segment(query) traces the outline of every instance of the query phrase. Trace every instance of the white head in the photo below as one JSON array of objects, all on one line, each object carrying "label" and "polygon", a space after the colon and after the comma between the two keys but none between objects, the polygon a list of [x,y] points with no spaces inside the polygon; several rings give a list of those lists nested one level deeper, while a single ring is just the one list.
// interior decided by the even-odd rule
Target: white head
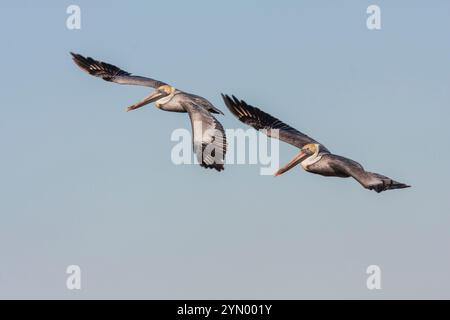
[{"label": "white head", "polygon": [[166,103],[171,100],[175,93],[176,89],[173,87],[169,85],[164,85],[159,87],[153,92],[142,100],[133,105],[129,107],[128,107],[127,111],[135,110],[136,109],[144,106],[150,103],[155,102],[157,106]]},{"label": "white head", "polygon": [[319,160],[320,160],[320,156],[321,148],[320,144],[315,143],[311,143],[304,146],[298,154],[284,166],[275,173],[275,176],[278,176],[286,172],[300,163],[302,164],[302,168]]}]

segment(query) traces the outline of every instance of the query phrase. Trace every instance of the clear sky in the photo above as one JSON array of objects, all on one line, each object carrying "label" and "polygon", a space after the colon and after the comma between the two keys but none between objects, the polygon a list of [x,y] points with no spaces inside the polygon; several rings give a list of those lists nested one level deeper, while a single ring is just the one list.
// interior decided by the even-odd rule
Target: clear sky
[{"label": "clear sky", "polygon": [[[1,1],[0,8],[1,69],[0,86],[0,298],[255,298],[450,298],[449,158],[450,78],[450,1],[168,1],[20,1]],[[358,160],[368,169],[412,185],[411,189],[378,193],[365,190],[353,180],[326,178],[306,173],[297,168],[279,178],[259,175],[259,165],[229,165],[221,174],[192,165],[174,166],[170,159],[172,130],[191,127],[187,115],[163,112],[151,106],[127,114],[123,109],[149,93],[149,88],[118,86],[87,76],[73,65],[68,51],[74,51],[118,65],[127,71],[160,79],[186,91],[204,96],[226,113],[218,118],[226,128],[246,128],[226,110],[219,93],[232,93],[265,110],[321,141],[333,152]],[[82,290],[70,292],[66,287],[66,266],[74,264],[82,268]],[[382,290],[370,292],[366,287],[366,268],[374,263],[382,269]],[[380,5],[382,30],[369,31],[366,26],[366,8],[372,4]],[[82,30],[66,29],[66,8],[74,3],[81,7]],[[289,160],[297,150],[290,145],[281,145],[281,162]]]}]

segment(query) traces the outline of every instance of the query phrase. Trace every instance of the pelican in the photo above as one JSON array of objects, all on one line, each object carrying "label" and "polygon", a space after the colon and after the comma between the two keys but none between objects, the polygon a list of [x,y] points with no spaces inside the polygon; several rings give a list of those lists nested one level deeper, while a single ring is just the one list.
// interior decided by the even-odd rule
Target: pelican
[{"label": "pelican", "polygon": [[[396,181],[383,175],[366,171],[358,162],[332,153],[324,146],[320,143],[279,120],[255,107],[248,105],[245,101],[237,99],[235,96],[221,95],[229,110],[242,122],[253,127],[257,130],[260,130],[270,137],[277,138],[300,149],[299,153],[274,175],[278,176],[289,170],[299,164],[305,171],[324,176],[332,176],[345,178],[352,177],[360,183],[364,188],[375,191],[379,193],[386,190],[407,188],[411,186]],[[279,130],[272,132],[273,129]]]},{"label": "pelican", "polygon": [[152,93],[140,101],[128,107],[127,111],[135,110],[153,102],[155,103],[156,107],[162,110],[172,112],[188,113],[190,118],[193,132],[193,148],[201,167],[215,169],[221,172],[224,168],[224,158],[227,146],[225,132],[222,125],[211,113],[224,115],[220,110],[213,106],[209,101],[202,97],[181,91],[166,83],[146,77],[136,76],[129,73],[111,64],[99,61],[71,52],[74,62],[84,71],[95,77],[99,77],[106,81],[126,85],[134,85],[150,87],[155,89]]}]

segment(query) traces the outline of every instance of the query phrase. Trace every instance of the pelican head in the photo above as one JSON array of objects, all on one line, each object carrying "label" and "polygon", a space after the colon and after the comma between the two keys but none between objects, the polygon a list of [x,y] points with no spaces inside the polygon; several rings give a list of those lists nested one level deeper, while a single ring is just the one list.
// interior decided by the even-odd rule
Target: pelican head
[{"label": "pelican head", "polygon": [[321,148],[320,144],[315,143],[311,143],[306,145],[302,147],[301,151],[291,160],[284,166],[275,173],[275,176],[278,176],[289,170],[297,165],[301,163],[304,168],[308,165],[313,163],[318,160],[320,160],[320,156]]},{"label": "pelican head", "polygon": [[142,100],[138,102],[127,108],[127,111],[129,111],[137,109],[146,105],[153,102],[156,102],[157,107],[158,106],[167,102],[172,98],[175,92],[175,88],[169,85],[163,85],[159,87],[153,92]]}]

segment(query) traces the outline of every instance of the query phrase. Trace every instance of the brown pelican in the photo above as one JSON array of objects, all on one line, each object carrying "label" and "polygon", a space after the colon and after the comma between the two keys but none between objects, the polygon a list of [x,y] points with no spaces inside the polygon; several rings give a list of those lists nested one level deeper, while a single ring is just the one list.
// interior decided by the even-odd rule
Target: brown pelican
[{"label": "brown pelican", "polygon": [[[242,100],[238,100],[235,96],[230,97],[222,94],[223,99],[229,110],[242,122],[249,125],[258,130],[261,130],[270,137],[277,138],[301,149],[298,154],[275,174],[276,177],[289,170],[298,164],[306,171],[324,176],[348,177],[352,177],[360,183],[365,188],[379,192],[392,189],[398,189],[411,187],[405,184],[400,183],[380,174],[365,171],[363,167],[355,161],[332,153],[320,143],[279,120],[255,107],[249,105]],[[271,132],[273,129],[277,129],[278,131]]]},{"label": "brown pelican", "polygon": [[71,53],[73,60],[83,71],[107,81],[120,84],[145,86],[155,88],[153,92],[142,100],[128,107],[127,111],[135,110],[150,103],[155,102],[156,107],[164,111],[188,113],[190,117],[191,123],[193,130],[193,147],[201,166],[207,168],[213,168],[219,171],[224,170],[224,158],[227,146],[225,132],[221,124],[210,113],[223,114],[220,110],[213,106],[209,101],[202,97],[181,91],[166,83],[149,78],[133,75],[113,65],[74,53]]}]

